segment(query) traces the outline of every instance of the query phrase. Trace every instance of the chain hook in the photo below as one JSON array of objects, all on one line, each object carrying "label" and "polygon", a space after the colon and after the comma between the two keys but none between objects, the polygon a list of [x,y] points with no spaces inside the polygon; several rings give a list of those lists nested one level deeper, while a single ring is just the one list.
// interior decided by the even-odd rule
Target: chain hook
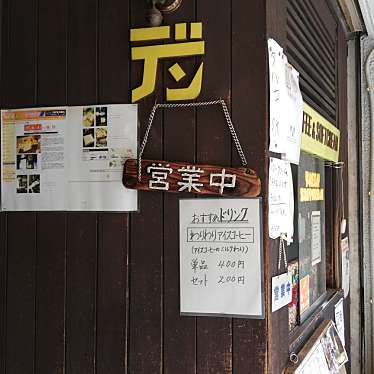
[{"label": "chain hook", "polygon": [[218,100],[202,102],[187,103],[171,104],[157,104],[156,99],[150,114],[146,131],[139,149],[138,160],[138,181],[141,182],[142,158],[148,139],[149,135],[153,122],[156,111],[159,108],[167,109],[174,108],[197,107],[213,105],[221,104],[222,108],[229,130],[235,145],[236,149],[241,160],[242,165],[245,167],[247,166],[247,161],[238,137],[233,124],[226,104],[224,100],[221,98]]}]

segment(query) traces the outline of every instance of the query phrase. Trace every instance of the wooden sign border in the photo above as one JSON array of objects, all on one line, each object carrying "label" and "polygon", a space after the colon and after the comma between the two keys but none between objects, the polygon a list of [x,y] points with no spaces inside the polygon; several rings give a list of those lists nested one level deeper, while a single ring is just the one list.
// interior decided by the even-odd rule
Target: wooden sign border
[{"label": "wooden sign border", "polygon": [[[138,161],[134,159],[129,159],[124,163],[123,183],[126,188],[149,191],[159,191],[175,193],[191,193],[201,195],[236,197],[258,197],[261,192],[261,182],[255,171],[251,169],[243,167],[231,167],[215,165],[200,164],[196,164],[185,162],[174,162],[162,160],[142,160],[141,180],[138,179]],[[150,175],[150,171],[154,172],[158,168],[160,172]],[[235,187],[230,186],[233,182],[235,178]],[[194,174],[192,179],[187,176]]]}]

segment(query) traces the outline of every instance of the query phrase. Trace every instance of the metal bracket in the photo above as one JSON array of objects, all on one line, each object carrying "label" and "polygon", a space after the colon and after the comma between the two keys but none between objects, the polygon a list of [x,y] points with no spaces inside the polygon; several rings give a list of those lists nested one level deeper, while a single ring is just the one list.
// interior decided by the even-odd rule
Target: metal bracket
[{"label": "metal bracket", "polygon": [[163,14],[167,14],[172,13],[178,9],[182,3],[182,0],[146,0],[150,7],[147,12],[146,17],[147,20],[152,27],[160,26],[163,20]]}]

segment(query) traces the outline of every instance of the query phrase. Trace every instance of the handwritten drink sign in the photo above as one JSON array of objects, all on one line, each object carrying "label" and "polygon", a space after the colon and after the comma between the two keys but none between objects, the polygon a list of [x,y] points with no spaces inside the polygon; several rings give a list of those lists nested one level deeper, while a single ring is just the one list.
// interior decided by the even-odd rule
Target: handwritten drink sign
[{"label": "handwritten drink sign", "polygon": [[199,194],[225,196],[230,196],[257,197],[261,191],[261,185],[260,180],[254,171],[250,169],[242,167],[237,168],[220,166],[206,165],[192,165],[187,163],[162,161],[156,160],[142,160],[140,176],[139,179],[138,160],[131,159],[126,161],[124,168],[123,183],[127,188],[140,190],[174,192],[185,192]]},{"label": "handwritten drink sign", "polygon": [[263,286],[262,259],[261,208],[261,199],[217,199],[180,199],[180,302],[181,314],[194,315],[204,315],[237,316],[251,318],[263,318]]},{"label": "handwritten drink sign", "polygon": [[270,238],[275,239],[283,234],[287,241],[290,241],[293,235],[293,217],[294,213],[293,186],[292,173],[290,163],[276,158],[270,158],[269,167],[269,213],[268,217],[269,221],[269,234]]}]

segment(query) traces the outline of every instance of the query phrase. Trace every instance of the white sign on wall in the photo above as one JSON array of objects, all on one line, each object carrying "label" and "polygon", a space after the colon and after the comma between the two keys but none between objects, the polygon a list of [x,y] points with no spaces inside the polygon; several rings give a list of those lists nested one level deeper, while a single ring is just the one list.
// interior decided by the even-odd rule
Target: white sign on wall
[{"label": "white sign on wall", "polygon": [[338,333],[343,345],[345,346],[345,335],[344,316],[344,299],[342,298],[335,306],[335,320],[336,326]]},{"label": "white sign on wall", "polygon": [[272,278],[272,312],[274,312],[289,304],[292,300],[292,273],[285,273],[280,275],[279,275]]},{"label": "white sign on wall", "polygon": [[303,117],[303,101],[299,85],[299,73],[290,65],[282,47],[273,39],[268,39],[269,73],[270,119],[270,140],[269,149],[270,151],[282,154],[282,158],[295,164],[299,164],[301,138]]},{"label": "white sign on wall", "polygon": [[329,374],[331,373],[328,366],[323,349],[322,344],[318,343],[313,349],[301,367],[294,373],[301,374]]},{"label": "white sign on wall", "polygon": [[119,104],[105,105],[94,105],[34,108],[1,110],[1,210],[6,211],[134,211],[138,210],[137,191],[125,188],[122,183],[123,165],[126,159],[135,158],[137,154],[137,105]]},{"label": "white sign on wall", "polygon": [[270,238],[275,239],[283,234],[289,244],[292,240],[293,232],[294,202],[292,173],[290,163],[279,159],[270,157],[269,168],[269,234]]},{"label": "white sign on wall", "polygon": [[341,252],[342,260],[342,288],[344,291],[344,298],[348,298],[347,297],[349,293],[350,285],[350,258],[349,241],[348,237],[341,239],[341,248],[342,254]]},{"label": "white sign on wall", "polygon": [[264,318],[263,295],[261,199],[210,199],[186,199],[180,200],[180,306],[181,314],[235,316],[251,318]]},{"label": "white sign on wall", "polygon": [[321,212],[319,211],[312,211],[311,218],[311,229],[312,255],[312,266],[313,266],[321,262],[322,255],[321,232]]}]

